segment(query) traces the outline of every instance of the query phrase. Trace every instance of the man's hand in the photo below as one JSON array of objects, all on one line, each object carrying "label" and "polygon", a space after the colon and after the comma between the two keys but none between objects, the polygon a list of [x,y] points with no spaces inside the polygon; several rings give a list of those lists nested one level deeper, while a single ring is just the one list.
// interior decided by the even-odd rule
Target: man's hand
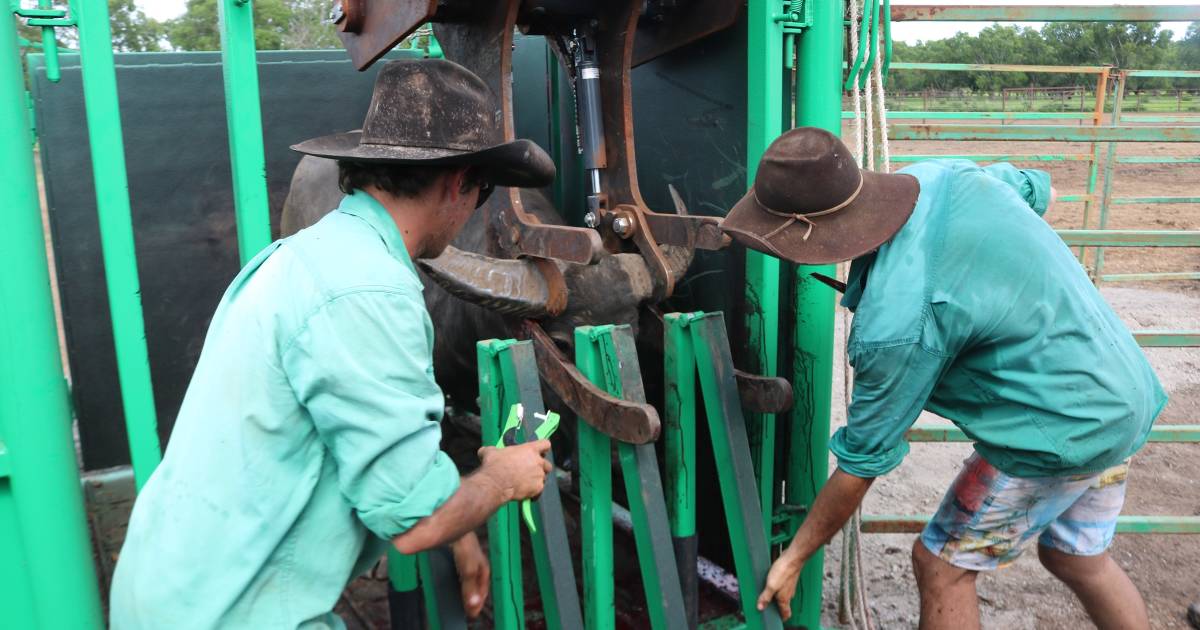
[{"label": "man's hand", "polygon": [[757,608],[761,611],[774,600],[780,612],[782,619],[786,620],[791,617],[791,601],[795,593],[798,578],[807,558],[800,558],[793,554],[790,547],[780,555],[772,565],[767,576],[766,585],[757,601]]},{"label": "man's hand", "polygon": [[518,501],[539,496],[544,487],[546,476],[553,468],[551,463],[542,456],[551,448],[551,444],[547,439],[502,448],[488,447],[479,448],[478,455],[481,461],[481,466],[477,474],[485,477],[495,485],[504,501]]},{"label": "man's hand", "polygon": [[471,531],[452,543],[451,548],[461,585],[463,606],[468,617],[474,619],[478,617],[488,596],[490,580],[490,566],[475,534]]}]

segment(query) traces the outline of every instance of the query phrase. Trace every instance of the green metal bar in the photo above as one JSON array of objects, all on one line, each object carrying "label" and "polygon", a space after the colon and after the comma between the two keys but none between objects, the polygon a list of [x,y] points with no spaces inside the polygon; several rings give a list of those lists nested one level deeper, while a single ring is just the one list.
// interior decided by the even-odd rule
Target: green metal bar
[{"label": "green metal bar", "polygon": [[1200,203],[1200,196],[1187,197],[1171,196],[1156,197],[1152,196],[1150,197],[1114,197],[1110,199],[1110,203],[1114,205],[1153,204],[1181,204],[1179,203],[1193,204]]},{"label": "green metal bar", "polygon": [[1059,195],[1057,198],[1057,202],[1093,202],[1097,200],[1098,196],[1094,194],[1071,194],[1067,195]]},{"label": "green metal bar", "polygon": [[[612,494],[612,447],[610,438],[581,420],[577,424],[577,431],[581,512],[581,540],[585,627],[591,630],[613,630],[615,626],[615,594],[613,556]],[[609,326],[577,328],[574,334],[575,346],[575,363],[583,374],[598,384],[603,381],[603,364],[600,352],[592,340],[594,336],[610,330]]]},{"label": "green metal bar", "polygon": [[438,605],[435,580],[430,560],[430,552],[416,553],[416,562],[421,583],[426,615],[426,626],[431,630],[440,630],[443,626],[440,616],[440,609]]},{"label": "green metal bar", "polygon": [[[771,605],[761,612],[756,609],[757,596],[764,587],[770,563],[769,523],[760,522],[759,506],[752,490],[751,460],[744,416],[741,409],[731,353],[722,313],[688,315],[673,322],[675,326],[686,326],[689,330],[706,412],[722,501],[730,538],[742,609],[747,628],[768,630],[783,627],[777,607]],[[812,616],[812,611],[793,609],[792,624]]]},{"label": "green metal bar", "polygon": [[891,126],[889,137],[894,140],[953,140],[1014,141],[1089,142],[1200,142],[1200,127],[1117,127],[1113,126],[1087,127],[1064,125],[928,125],[898,123]]},{"label": "green metal bar", "polygon": [[1132,69],[1123,71],[1127,76],[1138,77],[1178,78],[1200,78],[1200,70],[1174,70],[1152,69]]},{"label": "green metal bar", "polygon": [[[1123,515],[1118,517],[1116,532],[1123,534],[1200,534],[1200,516],[1163,516]],[[930,515],[863,515],[862,533],[920,533],[929,520]]]},{"label": "green metal bar", "polygon": [[[532,502],[531,514],[534,526],[530,536],[546,628],[557,629],[583,628],[583,622],[578,597],[568,540],[558,485],[552,481],[547,485],[538,499]],[[519,341],[504,348],[498,355],[504,391],[515,396],[523,407],[528,421],[537,415],[546,413],[532,341]],[[532,422],[525,422],[517,442],[537,440],[536,429]],[[553,453],[548,453],[547,457],[553,465]]]},{"label": "green metal bar", "polygon": [[665,459],[665,478],[664,483],[671,534],[688,620],[689,627],[695,627],[698,620],[698,592],[696,520],[696,375],[695,358],[688,331],[680,323],[681,313],[665,314],[664,365],[665,384],[664,419],[662,431]]},{"label": "green metal bar", "polygon": [[416,627],[424,623],[422,612],[422,595],[419,591],[420,585],[417,556],[401,554],[389,546],[387,553],[387,568],[389,581],[388,608],[393,627]]},{"label": "green metal bar", "polygon": [[1048,65],[996,64],[972,63],[899,62],[894,62],[891,68],[902,70],[966,71],[1022,72],[1027,73],[1100,74],[1106,66],[1070,66]]},{"label": "green metal bar", "polygon": [[[951,426],[917,424],[908,430],[905,437],[910,443],[941,442],[973,442],[961,429]],[[1162,443],[1189,442],[1200,442],[1200,424],[1173,424],[1169,425],[1156,425],[1151,429],[1148,441]]]},{"label": "green metal bar", "polygon": [[[788,324],[792,340],[787,375],[793,387],[795,403],[788,416],[788,435],[785,503],[792,506],[810,505],[828,478],[828,445],[832,395],[835,292],[811,278],[811,271],[835,277],[835,265],[817,266],[792,266],[789,281],[792,297],[788,310],[791,320]],[[794,114],[797,125],[820,127],[836,135],[841,133],[841,72],[844,29],[842,25],[843,1],[836,0],[815,3],[814,22],[799,42]],[[793,615],[787,622],[791,626],[819,628],[822,607],[822,585],[824,577],[824,552],[822,548],[812,556],[802,570],[792,605]]]},{"label": "green metal bar", "polygon": [[416,590],[419,585],[416,556],[401,554],[393,549],[388,550],[388,571],[389,583],[394,590],[404,592]]},{"label": "green metal bar", "polygon": [[1101,279],[1105,282],[1132,281],[1185,280],[1200,280],[1200,272],[1163,272],[1159,273],[1140,273],[1118,274],[1104,274]]},{"label": "green metal bar", "polygon": [[77,20],[87,121],[100,232],[120,387],[136,487],[141,489],[161,459],[161,454],[143,316],[117,89],[107,3],[102,0],[77,0],[70,5]]},{"label": "green metal bar", "polygon": [[875,31],[878,27],[879,0],[866,0],[867,9],[863,16],[862,34],[867,37],[869,54],[862,70],[859,74],[859,87],[866,89],[868,77],[872,71],[875,58],[878,53],[876,44],[877,40]]},{"label": "green metal bar", "polygon": [[[518,506],[510,503],[500,508],[488,521],[488,550],[491,569],[491,591],[494,604],[494,626],[499,630],[522,630],[524,626],[524,598],[522,582],[519,511]],[[508,340],[493,340],[479,341],[476,347],[480,397],[479,398],[483,445],[494,446],[499,440],[508,410],[515,401],[516,392],[506,391],[498,358],[498,354],[515,342]]]},{"label": "green metal bar", "polygon": [[1117,158],[1117,163],[1126,164],[1200,164],[1200,156],[1196,157],[1169,157],[1147,156],[1128,156]]},{"label": "green metal bar", "polygon": [[1189,21],[1200,20],[1200,7],[1184,5],[1022,5],[1000,6],[996,5],[893,5],[891,18],[895,21],[969,21],[992,22],[1027,21],[1132,22]]},{"label": "green metal bar", "polygon": [[0,439],[0,479],[3,479],[7,477],[11,474],[11,466],[7,449],[7,447],[4,442]]},{"label": "green metal bar", "polygon": [[[1070,112],[1066,113],[1058,112],[962,112],[940,111],[888,111],[887,116],[891,119],[969,120],[1023,120],[1058,119],[1081,120],[1090,119],[1093,115]],[[841,117],[845,119],[853,119],[853,111],[843,111]]]},{"label": "green metal bar", "polygon": [[1132,332],[1140,347],[1200,347],[1200,331],[1141,330]]},{"label": "green metal bar", "polygon": [[254,31],[252,2],[248,0],[218,0],[222,50],[222,64],[239,252],[241,263],[245,264],[271,242],[265,161]]},{"label": "green metal bar", "polygon": [[[47,79],[51,82],[56,83],[60,81],[61,76],[58,58],[58,49],[53,26],[43,26],[41,30],[42,40],[42,48],[44,56],[44,65]],[[52,12],[61,13],[61,11],[52,9],[50,0],[38,0],[38,6],[41,11],[48,13]]]},{"label": "green metal bar", "polygon": [[1139,247],[1200,247],[1200,231],[1168,230],[1099,230],[1058,230],[1057,232],[1068,245]]},{"label": "green metal bar", "polygon": [[61,364],[48,267],[23,76],[13,22],[0,26],[0,172],[6,174],[0,192],[5,223],[0,235],[0,309],[0,442],[5,446],[8,477],[0,478],[0,606],[6,627],[99,629],[104,626],[73,440],[69,398]]},{"label": "green metal bar", "polygon": [[[754,182],[759,158],[784,129],[783,86],[786,80],[782,60],[782,34],[772,15],[778,10],[778,3],[768,0],[750,0],[748,4],[747,26],[749,33],[747,56],[747,182]],[[750,350],[746,370],[773,377],[778,371],[780,260],[748,249],[745,254],[745,324],[747,344]],[[774,454],[775,416],[771,414],[753,414],[748,417],[751,447],[763,510],[770,510],[774,502]],[[799,35],[801,48],[809,35]]]},{"label": "green metal bar", "polygon": [[948,154],[944,155],[926,154],[915,154],[913,155],[893,155],[890,161],[902,163],[918,162],[931,159],[961,159],[979,162],[1047,162],[1070,161],[1091,161],[1092,156],[1085,154]]},{"label": "green metal bar", "polygon": [[1200,115],[1127,115],[1122,118],[1127,122],[1150,123],[1187,123],[1200,124]]},{"label": "green metal bar", "polygon": [[[687,616],[672,546],[665,500],[657,466],[657,457],[653,443],[637,445],[617,441],[618,454],[635,535],[635,541],[651,625],[653,629],[687,628]],[[576,330],[585,332],[587,344],[593,346],[599,365],[594,362],[584,374],[598,386],[614,396],[636,402],[645,402],[645,395],[641,380],[641,372],[631,329],[627,324],[622,326],[582,327]],[[591,371],[598,367],[600,372]]]}]

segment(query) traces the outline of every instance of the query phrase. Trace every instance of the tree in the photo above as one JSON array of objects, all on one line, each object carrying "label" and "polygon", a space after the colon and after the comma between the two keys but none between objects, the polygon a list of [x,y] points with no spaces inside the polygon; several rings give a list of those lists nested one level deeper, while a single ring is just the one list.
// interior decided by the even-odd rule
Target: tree
[{"label": "tree", "polygon": [[[256,48],[260,50],[328,48],[341,48],[333,26],[327,22],[329,3],[324,0],[255,0],[253,7]],[[217,0],[188,0],[185,13],[168,24],[167,31],[171,46],[178,50],[220,50],[220,35],[217,6]]]},{"label": "tree", "polygon": [[1200,69],[1200,22],[1192,22],[1187,29],[1185,37],[1182,41],[1176,44],[1176,52],[1175,56],[1179,68],[1184,69]]}]

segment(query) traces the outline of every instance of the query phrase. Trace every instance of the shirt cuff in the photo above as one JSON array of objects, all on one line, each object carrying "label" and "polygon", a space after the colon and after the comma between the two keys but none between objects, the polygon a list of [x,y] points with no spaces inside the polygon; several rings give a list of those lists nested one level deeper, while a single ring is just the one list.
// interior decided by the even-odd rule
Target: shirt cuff
[{"label": "shirt cuff", "polygon": [[1022,188],[1022,196],[1027,200],[1034,211],[1040,216],[1044,216],[1050,204],[1051,181],[1050,176],[1047,172],[1035,169],[1024,169],[1020,171],[1026,177],[1026,183]]},{"label": "shirt cuff", "polygon": [[429,516],[450,498],[457,490],[460,484],[460,475],[453,461],[443,452],[439,451],[433,463],[421,479],[414,484],[411,489],[401,501],[365,511],[358,511],[358,518],[370,531],[383,540],[389,540],[409,530],[420,520]]},{"label": "shirt cuff", "polygon": [[866,453],[855,452],[848,443],[847,428],[842,426],[830,440],[829,447],[837,459],[838,468],[847,473],[859,478],[870,479],[882,476],[899,466],[909,451],[909,444],[904,440],[900,440],[898,444],[888,449]]}]

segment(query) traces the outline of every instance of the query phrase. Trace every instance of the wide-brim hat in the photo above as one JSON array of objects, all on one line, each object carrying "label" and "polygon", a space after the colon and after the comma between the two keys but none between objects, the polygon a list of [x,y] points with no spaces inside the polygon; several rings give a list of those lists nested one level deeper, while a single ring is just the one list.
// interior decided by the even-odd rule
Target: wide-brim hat
[{"label": "wide-brim hat", "polygon": [[875,250],[894,236],[907,221],[915,206],[920,188],[917,179],[907,174],[878,173],[861,169],[848,148],[833,134],[820,128],[802,127],[785,132],[770,145],[760,161],[751,190],[730,210],[721,228],[746,247],[800,264],[825,264],[850,260]]},{"label": "wide-brim hat", "polygon": [[370,105],[361,130],[323,136],[292,145],[292,149],[309,155],[346,161],[422,165],[466,165],[480,167],[489,181],[497,186],[540,187],[551,184],[555,175],[554,163],[544,150],[529,140],[504,141],[501,111],[492,93],[480,78],[462,66],[443,59],[395,60],[384,64],[377,75]]}]

